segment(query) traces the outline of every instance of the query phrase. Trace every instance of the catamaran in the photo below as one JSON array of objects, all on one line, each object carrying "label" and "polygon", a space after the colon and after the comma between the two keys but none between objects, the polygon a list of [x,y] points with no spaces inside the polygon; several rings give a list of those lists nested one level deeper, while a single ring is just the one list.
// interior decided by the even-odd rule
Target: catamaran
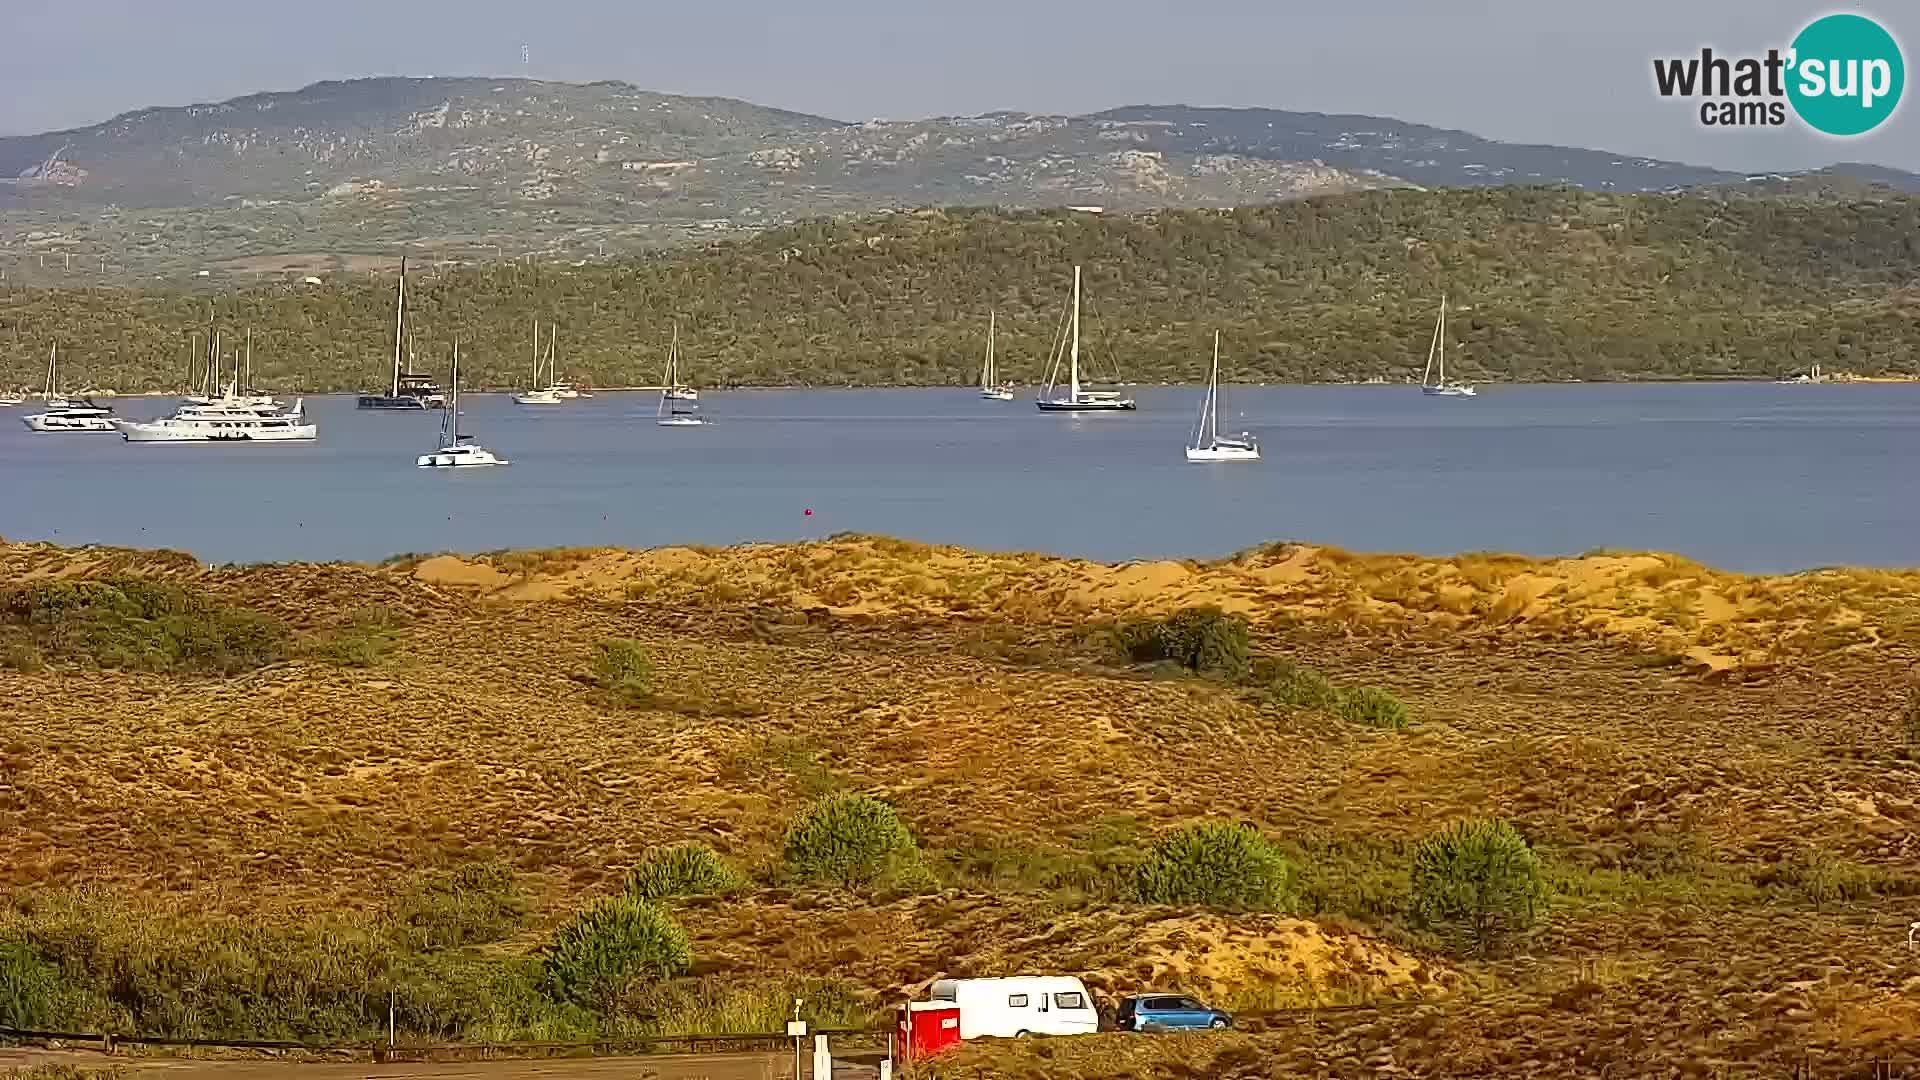
[{"label": "catamaran", "polygon": [[439,447],[433,453],[417,456],[416,466],[424,468],[461,468],[503,466],[511,463],[474,442],[471,436],[462,435],[459,430],[458,342],[454,345],[448,403],[443,418]]},{"label": "catamaran", "polygon": [[1443,293],[1437,321],[1422,382],[1424,394],[1430,396],[1463,397],[1477,396],[1477,391],[1473,386],[1447,379],[1445,366],[1446,352],[1446,324],[1447,302]]},{"label": "catamaran", "polygon": [[57,343],[51,350],[46,384],[42,396],[44,411],[22,417],[23,423],[32,431],[40,433],[112,433],[115,429],[112,423],[113,412],[110,407],[97,405],[89,398],[71,398],[60,394],[57,387]]},{"label": "catamaran", "polygon": [[669,402],[682,401],[690,402],[698,395],[679,382],[678,328],[675,322],[666,371],[663,376],[661,397],[658,405],[656,423],[661,426],[703,426],[708,422],[697,413],[698,406],[693,404],[669,407]]},{"label": "catamaran", "polygon": [[[408,348],[406,290],[406,263],[404,255],[401,261],[396,303],[396,324],[392,381],[387,393],[361,394],[356,401],[359,409],[391,411],[418,411],[445,406],[446,398],[428,376],[414,374],[411,370],[411,356]],[[403,353],[407,361],[407,370],[403,373],[402,367]]]},{"label": "catamaran", "polygon": [[1065,396],[1059,395],[1056,380],[1060,365],[1060,346],[1056,346],[1046,385],[1036,403],[1041,411],[1110,411],[1135,410],[1135,400],[1117,391],[1091,391],[1082,388],[1079,375],[1081,283],[1081,266],[1075,265],[1072,295],[1070,342],[1068,349],[1069,382]]},{"label": "catamaran", "polygon": [[317,436],[317,425],[305,422],[303,398],[287,409],[257,403],[257,396],[241,395],[237,376],[228,386],[224,397],[207,404],[183,403],[172,416],[148,422],[115,419],[112,423],[128,443],[269,442],[313,441]]},{"label": "catamaran", "polygon": [[1010,401],[1014,399],[1014,391],[1011,383],[996,381],[997,374],[995,364],[995,335],[996,315],[990,311],[989,330],[981,380],[980,397],[987,400]]},{"label": "catamaran", "polygon": [[1259,461],[1260,453],[1255,437],[1245,432],[1227,438],[1220,435],[1218,427],[1219,383],[1219,356],[1220,334],[1216,331],[1214,337],[1214,350],[1208,385],[1192,440],[1184,452],[1189,462]]}]

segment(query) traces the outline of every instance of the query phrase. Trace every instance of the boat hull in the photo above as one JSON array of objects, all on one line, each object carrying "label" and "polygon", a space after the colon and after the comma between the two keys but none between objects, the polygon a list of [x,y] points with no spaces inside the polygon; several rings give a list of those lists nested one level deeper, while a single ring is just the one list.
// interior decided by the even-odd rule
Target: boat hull
[{"label": "boat hull", "polygon": [[1136,403],[1130,399],[1111,401],[1077,401],[1062,399],[1036,401],[1036,407],[1042,411],[1053,412],[1102,412],[1135,411]]},{"label": "boat hull", "polygon": [[1201,448],[1188,447],[1185,452],[1187,462],[1219,462],[1256,461],[1260,460],[1260,451],[1256,448],[1218,446]]},{"label": "boat hull", "polygon": [[424,399],[405,395],[360,395],[357,400],[357,408],[364,410],[395,411],[424,411],[430,407]]},{"label": "boat hull", "polygon": [[667,400],[688,401],[696,401],[700,398],[697,390],[683,388],[666,391]]},{"label": "boat hull", "polygon": [[707,421],[700,418],[683,418],[663,418],[656,421],[657,426],[674,427],[706,426]]},{"label": "boat hull", "polygon": [[420,455],[416,460],[416,467],[450,469],[477,468],[504,466],[511,464],[508,460],[499,458],[487,451],[477,454],[469,453],[457,454],[439,453]]},{"label": "boat hull", "polygon": [[559,396],[543,392],[514,395],[513,400],[519,405],[561,405],[564,401]]},{"label": "boat hull", "polygon": [[1449,386],[1441,387],[1429,386],[1423,388],[1423,394],[1427,396],[1452,397],[1477,397],[1477,392],[1473,387],[1459,386]]},{"label": "boat hull", "polygon": [[115,426],[127,442],[153,444],[168,443],[307,442],[317,439],[317,425],[311,424],[259,429],[213,430],[186,428],[167,425],[120,421]]},{"label": "boat hull", "polygon": [[37,433],[112,433],[116,431],[112,420],[106,417],[64,417],[35,414],[21,418],[28,429]]},{"label": "boat hull", "polygon": [[979,395],[982,399],[998,401],[1011,401],[1015,398],[1013,392],[1009,390],[982,390]]}]

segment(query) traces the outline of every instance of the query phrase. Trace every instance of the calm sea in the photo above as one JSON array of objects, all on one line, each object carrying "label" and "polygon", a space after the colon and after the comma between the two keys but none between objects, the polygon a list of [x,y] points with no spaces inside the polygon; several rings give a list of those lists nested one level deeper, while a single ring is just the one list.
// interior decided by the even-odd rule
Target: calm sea
[{"label": "calm sea", "polygon": [[[502,396],[466,396],[462,424],[513,465],[454,473],[415,468],[414,456],[434,447],[440,415],[357,412],[350,397],[307,399],[320,440],[294,445],[127,445],[116,435],[33,435],[17,419],[31,407],[0,410],[0,537],[187,549],[208,562],[373,559],[404,552],[588,545],[643,546],[813,538],[850,530],[998,550],[1034,550],[1100,559],[1219,556],[1263,542],[1298,538],[1356,549],[1448,553],[1477,549],[1560,555],[1600,547],[1670,550],[1730,569],[1771,572],[1838,564],[1920,566],[1920,385],[1709,385],[1486,386],[1478,399],[1428,399],[1406,386],[1231,388],[1221,425],[1261,435],[1263,462],[1189,465],[1181,453],[1200,395],[1192,388],[1142,388],[1134,415],[1042,415],[1027,401],[986,403],[969,390],[779,391],[708,392],[701,403],[710,427],[658,428],[653,394],[607,394],[561,407],[521,408]],[[123,415],[165,415],[170,400],[123,399]]]}]

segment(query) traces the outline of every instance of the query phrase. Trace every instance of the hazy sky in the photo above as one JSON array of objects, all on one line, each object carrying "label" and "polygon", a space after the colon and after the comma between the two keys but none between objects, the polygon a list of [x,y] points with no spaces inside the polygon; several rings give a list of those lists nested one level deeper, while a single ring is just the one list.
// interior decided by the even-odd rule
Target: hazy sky
[{"label": "hazy sky", "polygon": [[722,95],[850,120],[1015,110],[1080,113],[1125,104],[1237,105],[1385,115],[1510,140],[1588,146],[1750,170],[1866,160],[1920,171],[1920,105],[1908,99],[1892,121],[1863,139],[1839,142],[1790,129],[1711,130],[1700,127],[1693,105],[1658,99],[1651,87],[1650,58],[1696,54],[1703,44],[1745,54],[1785,45],[1804,22],[1835,7],[1874,14],[1903,39],[1911,83],[1920,63],[1920,7],[1907,0],[1860,7],[1791,0],[1158,0],[991,0],[935,4],[901,0],[303,0],[0,0],[0,131],[21,133],[88,124],[141,106],[187,104],[330,79],[386,74],[514,74],[565,80],[619,79],[659,91]]}]

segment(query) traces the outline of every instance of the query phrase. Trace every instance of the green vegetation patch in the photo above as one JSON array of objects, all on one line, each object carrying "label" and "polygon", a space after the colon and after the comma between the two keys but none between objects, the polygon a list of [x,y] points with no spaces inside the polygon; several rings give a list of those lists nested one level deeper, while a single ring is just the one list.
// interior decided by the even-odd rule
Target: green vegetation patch
[{"label": "green vegetation patch", "polygon": [[39,662],[66,663],[108,668],[175,673],[233,674],[273,664],[288,655],[290,638],[285,626],[267,615],[226,605],[172,583],[128,576],[88,581],[48,580],[0,590],[0,635],[10,667],[30,670]]},{"label": "green vegetation patch", "polygon": [[1185,827],[1161,839],[1137,873],[1136,892],[1143,902],[1176,905],[1200,905],[1232,911],[1287,911],[1297,903],[1296,872],[1287,858],[1252,826],[1237,823],[1207,822]]}]

